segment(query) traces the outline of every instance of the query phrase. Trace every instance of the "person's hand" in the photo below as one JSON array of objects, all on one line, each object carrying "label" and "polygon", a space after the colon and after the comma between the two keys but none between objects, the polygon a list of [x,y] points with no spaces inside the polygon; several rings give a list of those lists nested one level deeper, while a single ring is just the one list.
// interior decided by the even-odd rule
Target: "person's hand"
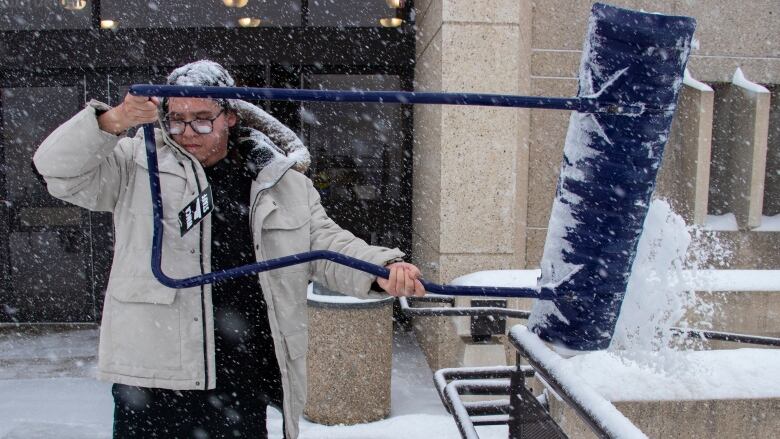
[{"label": "person's hand", "polygon": [[421,297],[425,295],[425,290],[420,280],[422,277],[420,270],[412,264],[403,262],[399,262],[390,264],[386,267],[390,270],[389,278],[385,279],[378,277],[376,280],[377,284],[390,295],[395,297],[410,296]]},{"label": "person's hand", "polygon": [[155,122],[157,119],[157,108],[159,104],[159,99],[155,97],[135,96],[128,93],[121,104],[104,113],[98,117],[98,124],[101,130],[118,135],[130,128],[134,127],[141,124]]}]

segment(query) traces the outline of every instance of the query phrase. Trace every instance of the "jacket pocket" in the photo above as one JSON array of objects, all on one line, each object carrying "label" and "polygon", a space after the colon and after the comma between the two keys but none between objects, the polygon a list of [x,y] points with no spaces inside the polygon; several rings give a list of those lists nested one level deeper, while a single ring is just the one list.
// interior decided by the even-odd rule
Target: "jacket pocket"
[{"label": "jacket pocket", "polygon": [[281,207],[271,211],[263,220],[262,227],[263,230],[293,230],[298,229],[309,223],[311,219],[311,215],[307,206],[301,205],[297,206]]},{"label": "jacket pocket", "polygon": [[122,366],[130,373],[144,378],[161,370],[180,370],[182,366],[181,353],[182,345],[180,301],[175,302],[176,290],[164,287],[158,283],[154,287],[151,281],[133,281],[128,279],[126,283],[111,286],[109,293],[111,298],[109,312],[111,341],[108,355],[110,363]]},{"label": "jacket pocket", "polygon": [[148,279],[128,278],[109,283],[108,294],[112,297],[121,302],[134,303],[145,303],[167,305],[171,305],[174,301],[178,290],[166,287],[155,279]]},{"label": "jacket pocket", "polygon": [[[180,176],[169,173],[161,173],[158,174],[163,205],[163,218],[167,220],[173,220],[178,222],[179,209],[184,207],[188,202],[195,198],[198,194],[192,194],[185,200],[186,179]],[[134,178],[131,182],[130,190],[132,191],[129,198],[128,210],[136,215],[145,216],[151,216],[153,211],[148,169],[142,166],[138,166],[134,174]]]},{"label": "jacket pocket", "polygon": [[[308,225],[311,220],[310,212],[306,206],[296,206],[286,207],[280,206],[269,214],[266,218],[262,219],[260,242],[263,248],[263,254],[265,258],[272,259],[310,251],[310,231]],[[295,272],[309,271],[309,263],[303,263],[273,270],[269,272],[269,276],[278,276]]]},{"label": "jacket pocket", "polygon": [[307,331],[303,330],[298,332],[286,335],[284,337],[287,353],[291,360],[297,359],[305,355],[308,349],[308,336]]}]

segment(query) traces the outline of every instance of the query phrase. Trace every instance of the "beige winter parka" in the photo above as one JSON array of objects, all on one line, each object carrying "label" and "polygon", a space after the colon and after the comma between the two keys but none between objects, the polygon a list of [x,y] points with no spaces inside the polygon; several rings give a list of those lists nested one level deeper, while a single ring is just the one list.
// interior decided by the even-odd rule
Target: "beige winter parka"
[{"label": "beige winter parka", "polygon": [[[115,232],[114,257],[107,289],[100,332],[98,379],[129,385],[173,389],[213,389],[216,384],[211,285],[177,290],[165,287],[151,273],[152,209],[144,142],[141,130],[135,138],[121,138],[99,130],[95,110],[108,108],[95,101],[53,132],[37,150],[33,160],[53,196],[91,210],[113,212]],[[257,261],[313,250],[331,250],[383,266],[403,256],[400,250],[371,246],[338,226],[327,216],[309,179],[292,168],[295,162],[283,155],[277,155],[258,172],[252,185],[250,220]],[[308,341],[307,284],[312,278],[331,288],[364,299],[384,296],[369,289],[375,277],[334,263],[319,261],[261,273],[257,275],[265,299],[283,386],[286,433],[289,439],[298,438],[298,418],[303,412],[306,395],[306,357]],[[162,269],[169,277],[182,278],[210,272],[211,216],[181,237],[177,214],[209,184],[202,167],[188,152],[161,140],[160,131],[156,134],[164,216]]]}]

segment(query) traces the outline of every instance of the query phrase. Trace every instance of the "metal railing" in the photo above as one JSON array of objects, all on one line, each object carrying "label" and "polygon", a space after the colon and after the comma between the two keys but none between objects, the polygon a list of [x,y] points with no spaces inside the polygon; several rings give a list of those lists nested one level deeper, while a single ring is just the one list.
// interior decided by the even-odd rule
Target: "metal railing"
[{"label": "metal railing", "polygon": [[[534,397],[526,387],[525,379],[535,377],[541,380],[565,402],[586,424],[598,437],[613,439],[631,437],[645,437],[643,433],[624,417],[613,404],[593,391],[589,395],[589,402],[597,402],[602,409],[600,414],[596,414],[579,398],[575,397],[572,386],[558,379],[549,366],[514,333],[510,332],[509,341],[517,351],[517,364],[527,361],[530,365],[512,366],[447,368],[435,371],[433,380],[443,406],[452,415],[463,439],[479,439],[476,427],[482,425],[509,424],[509,439],[523,439],[541,437],[567,437],[549,414],[547,405],[543,397]],[[408,317],[475,316],[503,316],[519,318],[528,318],[530,311],[490,307],[454,307],[455,297],[428,296],[415,299],[399,298],[402,312]],[[780,343],[780,338],[716,331],[674,327],[670,329],[678,335],[698,338],[777,347]],[[509,395],[509,400],[466,402],[462,401],[461,395]],[[450,307],[414,307],[413,303],[441,303]],[[549,354],[559,358],[556,354],[548,350]]]},{"label": "metal railing", "polygon": [[598,438],[612,439],[647,438],[644,434],[609,401],[584,383],[576,382],[577,377],[571,377],[561,376],[556,369],[554,361],[563,359],[548,348],[538,337],[521,325],[517,325],[509,334],[509,341],[517,351],[518,361],[525,359],[531,366],[539,377],[568,405],[572,408]]},{"label": "metal railing", "polygon": [[733,342],[738,343],[753,344],[776,347],[780,347],[780,338],[776,338],[749,334],[733,333],[729,332],[684,328],[674,327],[670,329],[677,334],[684,335],[705,340],[713,340]]},{"label": "metal railing", "polygon": [[427,302],[442,303],[450,305],[450,307],[412,307],[406,297],[399,297],[399,302],[402,312],[408,316],[422,317],[423,316],[460,316],[464,317],[471,316],[502,316],[515,318],[526,319],[530,316],[530,311],[496,307],[453,307],[456,300],[452,297],[432,297],[429,296],[421,298],[413,298],[414,302]]},{"label": "metal railing", "polygon": [[[518,367],[514,366],[496,366],[494,367],[476,367],[450,368],[440,369],[435,372],[433,378],[435,386],[443,405],[447,409],[448,413],[453,414],[452,407],[445,394],[445,390],[450,381],[472,380],[489,380],[510,379],[513,373],[518,372]],[[529,366],[520,366],[520,373],[524,373],[526,377],[532,377],[534,373],[533,369]],[[465,404],[467,408],[472,408],[477,411],[477,406],[472,406]],[[505,414],[503,412],[494,414]],[[473,414],[470,409],[469,414]],[[482,403],[480,407],[485,406]],[[507,391],[506,395],[510,394]]]}]

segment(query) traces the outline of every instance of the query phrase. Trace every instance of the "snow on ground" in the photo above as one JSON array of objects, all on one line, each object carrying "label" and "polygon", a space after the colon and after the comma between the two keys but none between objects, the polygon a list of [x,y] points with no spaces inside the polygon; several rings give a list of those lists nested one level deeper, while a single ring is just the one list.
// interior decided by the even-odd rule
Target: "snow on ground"
[{"label": "snow on ground", "polygon": [[[50,332],[38,335],[22,334],[14,330],[0,331],[0,439],[87,439],[110,438],[113,412],[110,384],[93,379],[97,346],[97,329],[81,329],[77,330]],[[397,332],[394,342],[393,368],[391,394],[391,414],[389,418],[378,422],[352,426],[324,426],[303,420],[301,424],[301,439],[321,439],[460,438],[456,425],[441,404],[432,382],[432,374],[416,342],[410,334]],[[270,408],[268,422],[269,438],[281,438],[281,414]],[[504,439],[508,435],[506,426],[478,427],[482,439]]]},{"label": "snow on ground", "polygon": [[79,377],[89,377],[94,376],[95,364],[95,357],[97,353],[97,331],[93,329],[77,329],[66,331],[49,331],[42,329],[45,333],[34,336],[30,334],[16,331],[0,332],[0,380],[20,378]]},{"label": "snow on ground", "polygon": [[707,215],[704,228],[707,230],[718,231],[735,231],[739,230],[736,217],[732,212],[720,215]]}]

